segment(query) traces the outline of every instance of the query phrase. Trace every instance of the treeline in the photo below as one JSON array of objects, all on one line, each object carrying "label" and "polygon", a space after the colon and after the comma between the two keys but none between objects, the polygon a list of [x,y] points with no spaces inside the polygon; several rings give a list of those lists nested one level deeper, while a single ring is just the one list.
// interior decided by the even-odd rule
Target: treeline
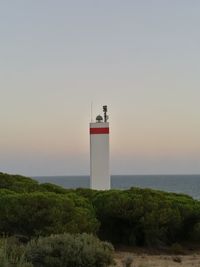
[{"label": "treeline", "polygon": [[27,178],[19,176],[13,176],[5,174],[0,174],[0,234],[9,235],[21,236],[28,239],[35,236],[43,236],[52,234],[68,232],[71,233],[96,233],[99,227],[99,223],[95,215],[95,211],[91,203],[85,198],[72,191],[67,191],[54,185],[47,184],[39,185],[37,181]]},{"label": "treeline", "polygon": [[115,245],[159,246],[168,245],[179,242],[200,242],[200,202],[186,195],[170,193],[147,189],[132,188],[128,190],[120,190],[98,191],[87,189],[81,189],[71,190],[50,184],[40,184],[34,180],[20,176],[13,176],[0,173],[0,233],[3,235],[13,235],[29,239],[33,237],[64,233],[91,233],[104,240],[110,241]]}]

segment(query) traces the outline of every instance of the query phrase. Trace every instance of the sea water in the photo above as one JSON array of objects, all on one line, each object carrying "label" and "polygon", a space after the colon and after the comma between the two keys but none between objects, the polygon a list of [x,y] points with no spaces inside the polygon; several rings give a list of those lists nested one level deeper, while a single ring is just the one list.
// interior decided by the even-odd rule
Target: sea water
[{"label": "sea water", "polygon": [[[148,188],[156,189],[165,191],[170,192],[182,193],[187,194],[197,199],[200,199],[200,175],[112,175],[111,178],[111,188],[116,189],[126,189],[131,187]],[[59,185],[65,188],[89,188],[89,176],[42,176],[38,177],[32,177],[42,183],[51,183]]]}]

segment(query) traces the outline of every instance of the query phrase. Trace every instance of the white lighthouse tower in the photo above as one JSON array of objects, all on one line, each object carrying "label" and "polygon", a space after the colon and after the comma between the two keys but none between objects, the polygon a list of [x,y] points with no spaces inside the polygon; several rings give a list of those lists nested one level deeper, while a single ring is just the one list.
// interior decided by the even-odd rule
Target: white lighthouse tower
[{"label": "white lighthouse tower", "polygon": [[96,118],[96,122],[91,122],[90,125],[90,187],[91,189],[102,190],[109,190],[110,188],[110,183],[109,160],[109,123],[107,122],[108,118],[107,113],[107,106],[103,106],[104,115],[104,119],[100,114]]}]

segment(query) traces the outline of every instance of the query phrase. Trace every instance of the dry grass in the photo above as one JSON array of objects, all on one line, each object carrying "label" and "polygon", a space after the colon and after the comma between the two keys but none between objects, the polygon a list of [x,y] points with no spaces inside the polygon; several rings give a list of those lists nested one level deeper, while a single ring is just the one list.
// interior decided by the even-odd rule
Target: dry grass
[{"label": "dry grass", "polygon": [[144,253],[145,254],[137,254],[129,252],[116,252],[115,257],[116,265],[114,266],[119,267],[125,267],[124,263],[128,257],[132,257],[133,258],[133,262],[131,266],[132,267],[179,267],[177,266],[186,267],[200,267],[200,252],[195,252],[194,254],[188,255],[174,255],[176,256],[170,255],[148,255]]}]

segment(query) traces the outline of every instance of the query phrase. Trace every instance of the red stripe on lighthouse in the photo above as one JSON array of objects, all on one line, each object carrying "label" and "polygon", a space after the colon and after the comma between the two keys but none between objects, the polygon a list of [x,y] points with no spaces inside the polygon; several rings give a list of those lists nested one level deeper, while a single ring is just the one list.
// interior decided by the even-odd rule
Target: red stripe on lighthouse
[{"label": "red stripe on lighthouse", "polygon": [[109,128],[90,128],[90,134],[109,134]]}]

